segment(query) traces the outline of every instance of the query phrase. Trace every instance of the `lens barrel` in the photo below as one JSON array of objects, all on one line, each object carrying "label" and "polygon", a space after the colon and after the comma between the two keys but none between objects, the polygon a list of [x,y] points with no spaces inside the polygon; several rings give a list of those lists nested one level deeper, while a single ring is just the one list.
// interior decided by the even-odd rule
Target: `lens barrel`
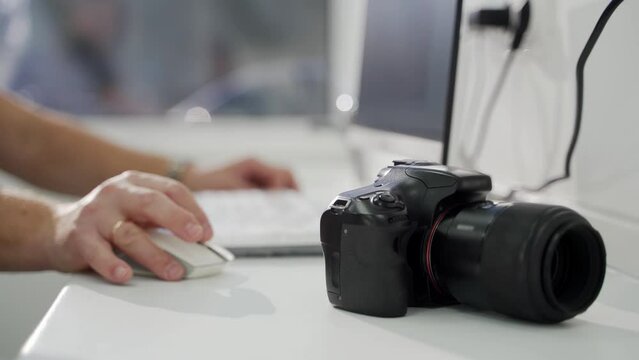
[{"label": "lens barrel", "polygon": [[564,207],[526,203],[500,204],[485,202],[472,204],[459,209],[452,209],[435,229],[430,241],[432,249],[427,251],[429,239],[424,240],[425,263],[430,263],[432,268],[431,280],[436,283],[434,287],[448,293],[459,302],[520,318],[545,323],[556,323],[573,317],[585,311],[595,300],[602,286],[605,274],[606,262],[605,248],[601,237],[588,221],[574,211]]}]

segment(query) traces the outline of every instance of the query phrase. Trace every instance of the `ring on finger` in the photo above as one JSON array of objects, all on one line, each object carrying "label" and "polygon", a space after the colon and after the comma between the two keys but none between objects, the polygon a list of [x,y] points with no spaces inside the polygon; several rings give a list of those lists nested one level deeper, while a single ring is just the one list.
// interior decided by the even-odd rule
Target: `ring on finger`
[{"label": "ring on finger", "polygon": [[119,231],[122,226],[124,225],[125,221],[125,220],[120,219],[122,220],[119,220],[113,225],[111,233],[111,238],[115,238],[115,234]]}]

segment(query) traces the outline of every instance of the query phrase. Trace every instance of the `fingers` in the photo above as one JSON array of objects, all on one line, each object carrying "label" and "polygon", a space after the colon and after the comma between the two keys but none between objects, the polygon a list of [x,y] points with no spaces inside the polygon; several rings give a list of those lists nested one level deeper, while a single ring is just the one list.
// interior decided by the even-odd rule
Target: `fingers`
[{"label": "fingers", "polygon": [[245,190],[252,189],[256,188],[256,184],[248,180],[241,178],[230,178],[222,187],[223,189],[238,190]]},{"label": "fingers", "polygon": [[113,233],[112,242],[122,251],[137,262],[148,269],[161,279],[172,281],[179,280],[184,276],[185,270],[175,259],[152,242],[147,232],[131,222],[125,221],[119,221],[113,229]]},{"label": "fingers", "polygon": [[128,264],[114,254],[111,247],[105,239],[100,236],[97,232],[86,232],[75,237],[77,245],[77,249],[81,257],[85,260],[89,267],[95,271],[108,281],[119,284],[126,283],[132,277],[132,269]]},{"label": "fingers", "polygon": [[298,185],[297,185],[291,172],[287,170],[281,169],[272,169],[269,175],[266,179],[265,183],[267,189],[298,189]]},{"label": "fingers", "polygon": [[295,190],[299,190],[299,186],[295,180],[293,175],[290,171],[285,169],[281,169],[280,172],[280,183],[281,187],[293,189]]},{"label": "fingers", "polygon": [[51,248],[65,248],[64,256],[58,256],[61,269],[73,269],[78,270],[89,267],[106,279],[114,283],[123,283],[128,281],[133,273],[131,267],[113,253],[113,246],[117,247],[133,259],[150,270],[160,278],[167,280],[179,280],[184,276],[185,270],[175,258],[165,252],[152,242],[148,235],[140,226],[147,224],[167,229],[183,240],[193,242],[207,240],[212,236],[212,229],[204,213],[188,190],[181,184],[175,181],[152,175],[133,172],[128,172],[106,181],[73,205],[60,212],[56,227],[56,236],[53,240],[59,246]]},{"label": "fingers", "polygon": [[204,229],[203,241],[209,240],[213,235],[213,230],[207,217],[192,195],[188,188],[181,183],[177,181],[156,175],[143,173],[131,172],[128,176],[130,182],[135,185],[150,188],[162,192],[177,204],[193,214]]},{"label": "fingers", "polygon": [[166,228],[177,236],[186,241],[193,242],[202,241],[204,237],[204,228],[193,214],[178,205],[166,195],[160,192],[146,188],[135,188],[120,194],[121,198],[119,200],[124,216],[136,222],[150,222],[159,227]]},{"label": "fingers", "polygon": [[298,189],[298,186],[294,179],[293,174],[288,170],[268,166],[256,160],[249,159],[239,164],[244,167],[244,171],[247,178],[254,182],[258,187],[262,187],[268,189],[283,189],[287,188],[294,189]]}]

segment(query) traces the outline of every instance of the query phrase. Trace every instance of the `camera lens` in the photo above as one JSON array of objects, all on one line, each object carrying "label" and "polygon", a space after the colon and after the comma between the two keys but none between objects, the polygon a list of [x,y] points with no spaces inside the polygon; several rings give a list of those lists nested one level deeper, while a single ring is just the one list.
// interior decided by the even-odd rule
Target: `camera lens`
[{"label": "camera lens", "polygon": [[577,225],[556,233],[549,243],[543,270],[542,279],[546,295],[552,304],[569,312],[583,312],[591,303],[588,295],[598,290],[597,277],[586,276],[591,273],[591,264],[596,261],[596,248],[591,248],[591,242],[581,240],[589,238],[589,228],[583,225]]},{"label": "camera lens", "polygon": [[585,311],[595,300],[602,286],[605,273],[605,249],[600,235],[582,216],[564,207],[524,203],[508,204],[479,203],[472,204],[443,213],[440,221],[432,230],[432,235],[423,240],[424,269],[434,288],[441,292],[446,292],[459,302],[529,320],[550,323],[562,321]]}]

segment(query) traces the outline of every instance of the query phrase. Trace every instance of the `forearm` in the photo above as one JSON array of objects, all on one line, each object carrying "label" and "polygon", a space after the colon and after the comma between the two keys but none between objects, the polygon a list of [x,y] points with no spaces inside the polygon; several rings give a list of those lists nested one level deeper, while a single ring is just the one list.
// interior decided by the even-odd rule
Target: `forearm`
[{"label": "forearm", "polygon": [[6,96],[0,96],[0,167],[34,184],[51,190],[78,195],[85,194],[98,184],[108,178],[127,170],[137,170],[150,173],[163,174],[167,171],[168,161],[163,157],[146,154],[117,146],[89,133],[51,112],[31,109],[24,104],[16,102]]},{"label": "forearm", "polygon": [[0,190],[0,270],[41,270],[50,268],[45,244],[54,237],[55,231],[54,221],[55,217],[54,206],[43,201],[26,195]]}]

